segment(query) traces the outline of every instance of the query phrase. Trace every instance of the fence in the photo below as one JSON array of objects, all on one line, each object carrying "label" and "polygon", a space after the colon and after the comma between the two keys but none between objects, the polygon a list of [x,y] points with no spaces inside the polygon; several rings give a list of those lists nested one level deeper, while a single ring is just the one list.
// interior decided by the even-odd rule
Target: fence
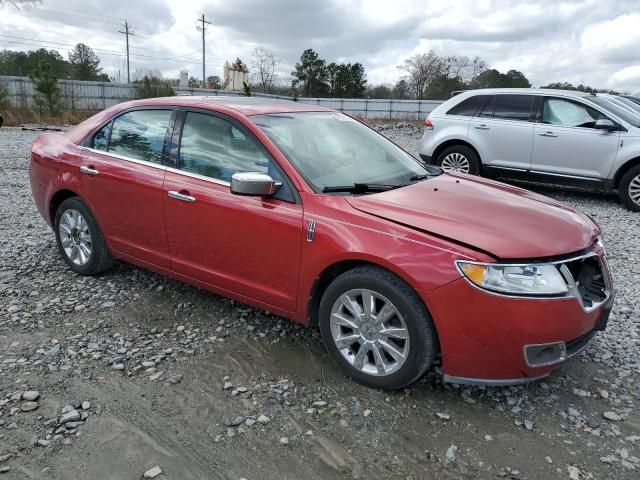
[{"label": "fence", "polygon": [[[405,100],[354,98],[296,98],[285,96],[254,93],[253,96],[296,101],[303,103],[323,106],[365,118],[376,119],[386,119],[421,120],[443,101],[427,100]],[[105,82],[81,81],[61,79],[59,83],[66,108],[77,110],[100,110],[128,100],[136,99],[136,90],[134,85]],[[18,108],[32,107],[34,90],[31,81],[28,77],[8,76],[0,76],[0,83],[7,87],[10,106]],[[211,96],[239,96],[241,92],[211,89],[173,87],[178,95]]]}]

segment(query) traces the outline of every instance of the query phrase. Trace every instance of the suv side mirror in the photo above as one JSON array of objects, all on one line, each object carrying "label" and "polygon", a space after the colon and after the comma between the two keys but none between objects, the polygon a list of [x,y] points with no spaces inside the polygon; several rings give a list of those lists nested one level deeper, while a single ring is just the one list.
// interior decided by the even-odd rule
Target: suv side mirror
[{"label": "suv side mirror", "polygon": [[258,172],[243,172],[241,173],[236,173],[232,175],[230,189],[232,194],[251,196],[269,196],[274,194],[280,185],[272,179],[272,177],[266,174]]},{"label": "suv side mirror", "polygon": [[610,131],[618,130],[618,126],[608,119],[598,119],[595,123],[595,129]]}]

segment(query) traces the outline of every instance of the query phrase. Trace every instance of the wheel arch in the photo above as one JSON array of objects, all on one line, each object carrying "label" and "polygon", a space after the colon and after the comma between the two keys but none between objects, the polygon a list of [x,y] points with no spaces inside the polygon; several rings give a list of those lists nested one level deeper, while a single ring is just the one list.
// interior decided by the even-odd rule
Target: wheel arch
[{"label": "wheel arch", "polygon": [[327,288],[335,278],[348,271],[360,266],[369,266],[379,268],[388,272],[398,277],[410,287],[415,293],[431,316],[430,310],[416,289],[411,280],[403,272],[399,272],[395,269],[386,267],[384,262],[379,262],[374,259],[354,258],[337,261],[325,267],[315,278],[308,295],[307,310],[308,326],[317,326],[319,323],[319,310],[320,302]]},{"label": "wheel arch", "polygon": [[640,155],[627,161],[620,166],[617,171],[614,177],[613,186],[614,189],[618,189],[622,178],[630,169],[640,165]]},{"label": "wheel arch", "polygon": [[59,206],[63,202],[69,198],[76,197],[82,198],[78,193],[69,189],[65,188],[55,192],[51,197],[49,201],[48,210],[49,219],[52,226],[55,221],[55,216]]},{"label": "wheel arch", "polygon": [[483,164],[482,158],[478,151],[476,147],[469,142],[461,139],[456,138],[447,140],[437,146],[433,153],[433,162],[437,162],[438,158],[445,149],[454,146],[459,145],[464,146],[471,149],[477,156],[479,160],[481,168]]}]

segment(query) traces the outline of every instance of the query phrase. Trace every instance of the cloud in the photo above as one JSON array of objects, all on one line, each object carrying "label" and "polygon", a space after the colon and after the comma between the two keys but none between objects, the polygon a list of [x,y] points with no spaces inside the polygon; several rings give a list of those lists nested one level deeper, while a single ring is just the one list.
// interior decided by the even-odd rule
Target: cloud
[{"label": "cloud", "polygon": [[[4,8],[0,15],[0,34],[32,38],[33,42],[86,43],[96,49],[109,73],[122,68],[124,37],[117,32],[126,17],[137,36],[131,38],[132,69],[156,69],[168,76],[177,76],[179,70],[186,67],[193,76],[200,77],[201,35],[195,28],[197,19],[203,12],[212,23],[207,30],[207,75],[221,75],[223,62],[239,56],[250,65],[253,48],[262,46],[274,52],[280,58],[279,74],[285,81],[305,48],[313,48],[328,61],[360,62],[365,65],[370,83],[395,83],[402,73],[397,68],[409,55],[434,49],[444,55],[481,56],[489,65],[503,71],[513,68],[523,71],[535,86],[561,81],[640,92],[640,81],[635,66],[640,45],[640,4],[635,0],[555,0],[475,0],[448,2],[437,0],[329,0],[317,1],[295,0],[211,0],[198,3],[179,0],[109,0],[60,0],[47,2],[24,13]],[[12,39],[0,37],[0,48],[26,49],[38,47],[10,43]]]}]

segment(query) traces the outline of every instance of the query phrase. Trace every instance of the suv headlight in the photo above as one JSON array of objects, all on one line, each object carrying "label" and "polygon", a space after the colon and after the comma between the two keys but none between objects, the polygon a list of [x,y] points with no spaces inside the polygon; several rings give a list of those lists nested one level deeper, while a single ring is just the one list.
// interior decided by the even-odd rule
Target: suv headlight
[{"label": "suv headlight", "polygon": [[560,295],[568,293],[568,288],[564,278],[555,265],[551,264],[544,264],[516,265],[489,263],[476,263],[457,261],[457,265],[462,274],[471,282],[481,288],[495,292],[516,295],[544,296],[549,295]]}]

